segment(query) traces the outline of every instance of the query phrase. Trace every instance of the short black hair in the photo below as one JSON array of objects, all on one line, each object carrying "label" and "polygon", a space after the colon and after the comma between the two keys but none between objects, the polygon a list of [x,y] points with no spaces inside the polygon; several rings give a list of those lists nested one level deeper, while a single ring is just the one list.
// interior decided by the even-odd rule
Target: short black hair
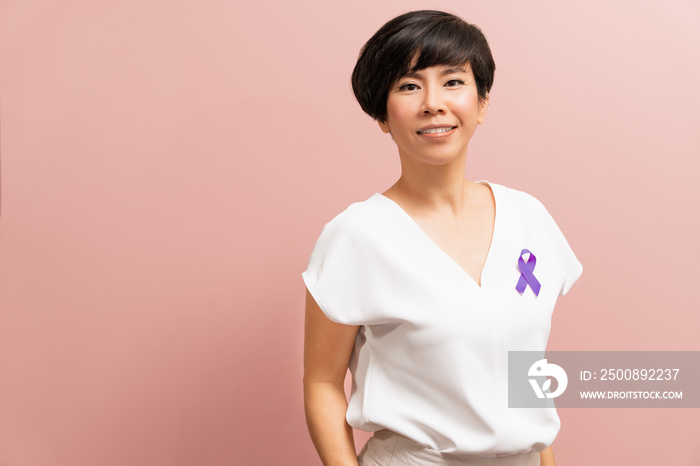
[{"label": "short black hair", "polygon": [[[390,86],[407,73],[438,65],[470,65],[474,76],[479,96],[484,99],[490,90],[494,80],[495,64],[487,40],[479,28],[450,13],[433,10],[417,10],[400,15],[385,23],[367,42],[361,50],[351,78],[353,91],[362,109],[374,119],[383,122],[387,117],[387,100]],[[415,55],[419,56],[414,67],[409,68]]]}]

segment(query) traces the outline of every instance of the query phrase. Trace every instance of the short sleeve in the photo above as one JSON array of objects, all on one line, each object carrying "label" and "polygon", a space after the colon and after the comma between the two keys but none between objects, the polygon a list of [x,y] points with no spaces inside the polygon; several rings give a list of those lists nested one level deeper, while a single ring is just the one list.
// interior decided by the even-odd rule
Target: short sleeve
[{"label": "short sleeve", "polygon": [[306,271],[301,274],[307,288],[325,315],[334,322],[352,325],[360,325],[368,322],[369,295],[372,291],[372,271],[377,268],[373,266],[376,258],[368,244],[368,239],[362,234],[361,230],[344,216],[338,216],[324,226],[313,248]]},{"label": "short sleeve", "polygon": [[579,278],[582,273],[583,268],[563,234],[555,221],[543,205],[544,222],[548,237],[549,245],[557,259],[563,280],[562,286],[558,296],[566,295],[573,285]]}]

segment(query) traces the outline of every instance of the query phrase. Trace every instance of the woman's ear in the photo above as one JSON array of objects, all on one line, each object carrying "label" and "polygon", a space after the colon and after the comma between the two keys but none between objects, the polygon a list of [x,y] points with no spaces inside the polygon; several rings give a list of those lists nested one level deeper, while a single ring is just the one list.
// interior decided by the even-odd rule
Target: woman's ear
[{"label": "woman's ear", "polygon": [[380,127],[382,131],[386,134],[386,133],[390,133],[390,128],[388,124],[388,122],[381,120],[377,120]]},{"label": "woman's ear", "polygon": [[477,119],[478,124],[480,124],[484,123],[486,115],[487,110],[489,105],[489,95],[487,92],[484,98],[479,97],[479,102],[478,121]]}]

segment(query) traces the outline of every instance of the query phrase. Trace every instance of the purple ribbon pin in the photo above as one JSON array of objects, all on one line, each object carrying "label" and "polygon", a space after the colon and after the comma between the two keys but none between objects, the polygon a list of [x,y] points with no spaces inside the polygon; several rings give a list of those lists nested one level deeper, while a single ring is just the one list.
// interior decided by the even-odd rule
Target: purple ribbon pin
[{"label": "purple ribbon pin", "polygon": [[[518,262],[518,267],[521,273],[520,277],[515,287],[518,292],[523,294],[528,284],[531,288],[537,297],[538,296],[541,285],[533,273],[536,262],[536,257],[527,249],[522,249]],[[527,253],[531,254],[530,255],[526,263],[522,256]]]}]

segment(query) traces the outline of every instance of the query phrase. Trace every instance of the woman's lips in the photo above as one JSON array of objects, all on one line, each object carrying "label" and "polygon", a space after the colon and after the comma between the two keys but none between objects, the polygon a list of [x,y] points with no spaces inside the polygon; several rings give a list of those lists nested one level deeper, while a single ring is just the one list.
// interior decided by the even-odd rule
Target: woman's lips
[{"label": "woman's lips", "polygon": [[447,137],[453,133],[456,127],[454,126],[444,126],[441,127],[426,128],[418,131],[417,134],[423,137],[434,139],[438,139]]}]

